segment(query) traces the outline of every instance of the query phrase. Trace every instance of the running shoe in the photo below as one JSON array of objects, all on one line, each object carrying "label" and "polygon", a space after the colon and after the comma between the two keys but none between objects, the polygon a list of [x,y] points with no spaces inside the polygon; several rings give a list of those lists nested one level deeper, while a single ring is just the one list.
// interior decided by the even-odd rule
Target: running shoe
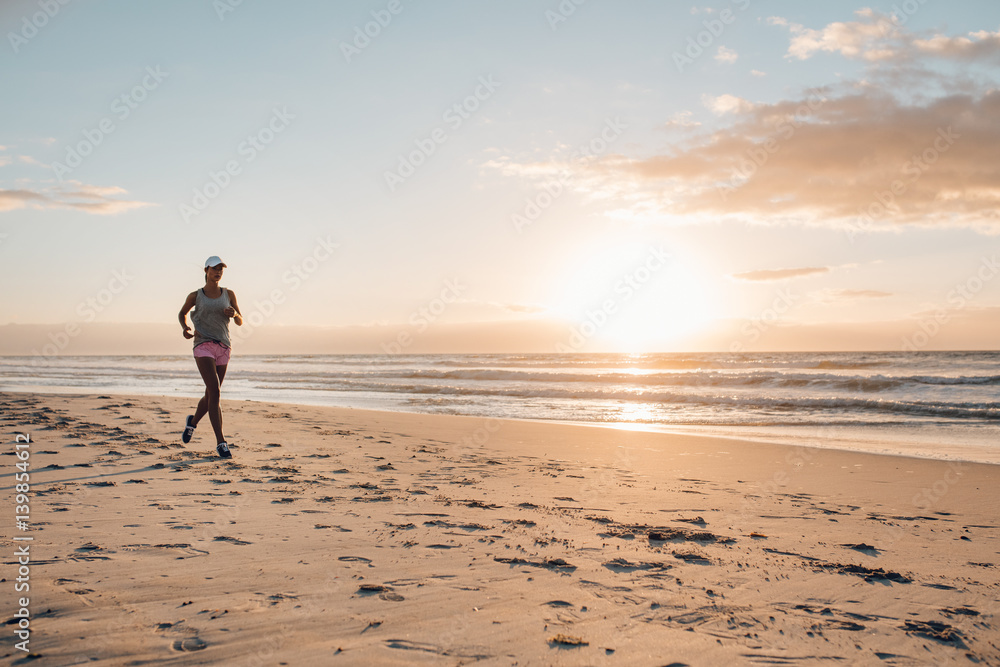
[{"label": "running shoe", "polygon": [[221,458],[232,458],[232,455],[226,442],[220,442],[217,446],[217,452]]},{"label": "running shoe", "polygon": [[186,422],[186,426],[182,434],[182,441],[185,443],[189,443],[193,435],[195,428],[192,424],[193,419],[195,415],[188,415]]}]

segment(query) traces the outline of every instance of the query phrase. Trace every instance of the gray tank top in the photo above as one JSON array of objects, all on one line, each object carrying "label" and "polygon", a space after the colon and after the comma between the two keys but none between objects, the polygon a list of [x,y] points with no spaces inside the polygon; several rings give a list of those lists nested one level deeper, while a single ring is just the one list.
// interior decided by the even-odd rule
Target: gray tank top
[{"label": "gray tank top", "polygon": [[223,288],[220,297],[213,299],[208,297],[201,288],[196,293],[196,299],[195,308],[191,315],[195,331],[193,342],[195,347],[205,342],[214,341],[227,347],[231,347],[229,332],[229,318],[224,311],[231,306],[227,289]]}]

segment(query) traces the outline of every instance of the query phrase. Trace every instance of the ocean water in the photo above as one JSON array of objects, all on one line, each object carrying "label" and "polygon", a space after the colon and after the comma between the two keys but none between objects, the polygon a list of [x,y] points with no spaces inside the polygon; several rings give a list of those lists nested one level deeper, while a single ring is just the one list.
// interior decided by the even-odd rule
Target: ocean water
[{"label": "ocean water", "polygon": [[[687,431],[944,458],[1000,462],[1000,352],[865,353],[615,354],[345,355],[234,356],[223,389],[223,398],[519,419],[550,420],[637,429]],[[0,391],[32,391],[199,396],[204,389],[190,356],[84,356],[51,358],[0,357]]]}]

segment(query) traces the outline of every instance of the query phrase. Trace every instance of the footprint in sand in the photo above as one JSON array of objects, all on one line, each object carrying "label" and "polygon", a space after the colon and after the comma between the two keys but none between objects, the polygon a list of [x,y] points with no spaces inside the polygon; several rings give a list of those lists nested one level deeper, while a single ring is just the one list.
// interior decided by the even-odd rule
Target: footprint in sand
[{"label": "footprint in sand", "polygon": [[375,595],[377,593],[379,598],[383,600],[397,602],[406,599],[401,595],[394,592],[391,586],[376,584],[363,584],[358,588],[358,593],[365,596]]},{"label": "footprint in sand", "polygon": [[291,594],[277,593],[268,596],[267,598],[272,606],[278,604],[283,601],[288,600],[297,600],[299,596]]},{"label": "footprint in sand", "polygon": [[195,548],[190,543],[175,543],[147,544],[143,543],[122,546],[122,550],[128,552],[145,552],[151,554],[171,554],[179,559],[209,555],[208,551]]},{"label": "footprint in sand", "polygon": [[183,652],[189,652],[203,650],[209,645],[197,636],[175,640],[172,645],[173,650]]},{"label": "footprint in sand", "polygon": [[342,556],[337,558],[339,561],[354,562],[362,562],[371,565],[371,560],[367,558],[359,556]]},{"label": "footprint in sand", "polygon": [[[89,607],[93,607],[94,603],[87,597],[89,594],[94,592],[93,589],[83,588],[78,588],[72,589],[66,588],[67,592],[76,595],[83,604]],[[72,583],[79,584],[83,582],[71,579],[59,579],[54,582],[58,585],[63,585]]]},{"label": "footprint in sand", "polygon": [[389,586],[378,584],[361,584],[359,587],[358,592],[362,594],[371,594],[393,590]]},{"label": "footprint in sand", "polygon": [[88,542],[74,550],[79,555],[75,555],[68,557],[72,560],[110,560],[110,557],[100,554],[110,553],[114,552],[92,542]]}]

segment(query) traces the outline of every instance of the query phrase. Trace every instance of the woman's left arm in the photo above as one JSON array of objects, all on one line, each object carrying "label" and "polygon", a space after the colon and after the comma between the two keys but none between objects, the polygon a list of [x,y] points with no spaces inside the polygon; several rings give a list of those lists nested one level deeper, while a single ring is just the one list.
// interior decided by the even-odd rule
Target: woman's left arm
[{"label": "woman's left arm", "polygon": [[230,315],[238,326],[242,326],[243,322],[243,318],[238,305],[235,294],[232,290],[227,290],[233,313]]}]

